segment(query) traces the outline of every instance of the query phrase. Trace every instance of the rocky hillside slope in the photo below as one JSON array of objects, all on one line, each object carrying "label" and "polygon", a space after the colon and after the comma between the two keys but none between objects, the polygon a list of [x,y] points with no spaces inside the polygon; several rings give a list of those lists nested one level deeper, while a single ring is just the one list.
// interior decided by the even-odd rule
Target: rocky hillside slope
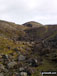
[{"label": "rocky hillside slope", "polygon": [[57,25],[43,25],[39,23],[32,21],[25,23],[21,25],[10,22],[5,21],[1,20],[0,21],[0,76],[11,76],[9,75],[14,76],[42,76],[41,73],[41,71],[57,71]]}]

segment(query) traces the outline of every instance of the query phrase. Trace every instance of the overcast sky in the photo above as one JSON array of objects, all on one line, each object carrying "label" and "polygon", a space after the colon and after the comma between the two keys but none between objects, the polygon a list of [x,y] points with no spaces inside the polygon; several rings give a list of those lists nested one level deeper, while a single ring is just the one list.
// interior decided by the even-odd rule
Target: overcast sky
[{"label": "overcast sky", "polygon": [[34,21],[39,22],[43,24],[57,24],[57,0],[0,0],[0,19],[5,20],[12,22],[19,23],[17,24],[22,24],[29,21]]}]

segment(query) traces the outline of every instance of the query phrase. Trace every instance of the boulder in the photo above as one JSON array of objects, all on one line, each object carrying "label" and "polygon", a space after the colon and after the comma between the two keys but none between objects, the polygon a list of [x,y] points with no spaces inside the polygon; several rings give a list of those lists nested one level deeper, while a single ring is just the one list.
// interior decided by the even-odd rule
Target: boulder
[{"label": "boulder", "polygon": [[13,62],[8,63],[7,67],[8,65],[8,68],[13,68],[16,64],[17,66],[17,63],[13,61]]},{"label": "boulder", "polygon": [[21,67],[19,69],[20,73],[21,72],[25,70],[25,68]]},{"label": "boulder", "polygon": [[28,64],[33,67],[37,67],[38,66],[38,62],[37,59],[30,59],[29,61],[28,59]]},{"label": "boulder", "polygon": [[16,72],[12,75],[15,76],[20,76],[20,74]]},{"label": "boulder", "polygon": [[0,71],[4,70],[5,68],[3,64],[0,64]]},{"label": "boulder", "polygon": [[4,59],[8,59],[8,55],[6,54],[7,55],[2,55],[3,60]]},{"label": "boulder", "polygon": [[3,71],[3,72],[7,73],[9,70],[5,68]]},{"label": "boulder", "polygon": [[4,74],[2,73],[0,73],[0,76],[4,76]]},{"label": "boulder", "polygon": [[20,76],[28,76],[27,73],[28,72],[22,72],[21,71]]},{"label": "boulder", "polygon": [[27,58],[23,55],[19,55],[18,60],[19,61],[23,61]]}]

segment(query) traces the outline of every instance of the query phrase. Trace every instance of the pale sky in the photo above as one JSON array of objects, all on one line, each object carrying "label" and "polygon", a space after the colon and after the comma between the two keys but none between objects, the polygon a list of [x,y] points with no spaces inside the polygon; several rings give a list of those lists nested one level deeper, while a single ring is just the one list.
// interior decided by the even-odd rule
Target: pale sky
[{"label": "pale sky", "polygon": [[0,19],[3,20],[4,20],[17,23],[20,24],[22,24],[29,21],[34,21],[39,22],[43,24],[57,24],[57,0],[0,0]]}]

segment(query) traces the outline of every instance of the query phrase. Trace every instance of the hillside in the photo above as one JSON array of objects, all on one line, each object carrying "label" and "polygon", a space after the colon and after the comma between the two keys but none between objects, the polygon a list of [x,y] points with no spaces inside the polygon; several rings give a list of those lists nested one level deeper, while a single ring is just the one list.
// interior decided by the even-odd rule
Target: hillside
[{"label": "hillside", "polygon": [[31,21],[29,22],[25,23],[22,25],[29,27],[41,27],[43,25],[37,22]]},{"label": "hillside", "polygon": [[32,21],[25,23],[21,25],[10,22],[5,21],[1,20],[0,21],[0,75],[3,76],[11,76],[9,75],[14,76],[42,76],[41,73],[41,71],[57,71],[57,25],[43,25],[37,22]]}]

